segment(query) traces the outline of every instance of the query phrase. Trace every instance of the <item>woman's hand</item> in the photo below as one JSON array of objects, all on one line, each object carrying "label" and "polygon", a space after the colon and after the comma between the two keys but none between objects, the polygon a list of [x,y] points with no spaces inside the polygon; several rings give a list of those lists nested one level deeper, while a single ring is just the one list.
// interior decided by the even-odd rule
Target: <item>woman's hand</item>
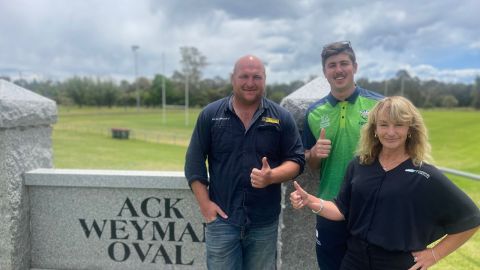
[{"label": "woman's hand", "polygon": [[292,206],[296,209],[300,209],[307,205],[309,202],[309,194],[304,190],[301,187],[297,182],[298,181],[294,181],[294,186],[296,190],[291,193],[290,195],[290,199]]},{"label": "woman's hand", "polygon": [[425,270],[436,263],[438,261],[437,260],[434,249],[428,248],[422,251],[412,252],[412,256],[414,257],[414,260],[415,264],[408,270]]}]

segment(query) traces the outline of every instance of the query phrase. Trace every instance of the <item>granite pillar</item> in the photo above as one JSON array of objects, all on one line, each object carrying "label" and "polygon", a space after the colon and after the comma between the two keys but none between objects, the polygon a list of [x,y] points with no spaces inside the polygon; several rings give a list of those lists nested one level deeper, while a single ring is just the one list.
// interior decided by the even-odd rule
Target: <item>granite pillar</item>
[{"label": "granite pillar", "polygon": [[[282,186],[283,196],[283,212],[281,217],[283,221],[280,229],[281,239],[281,250],[280,254],[281,262],[281,269],[318,269],[315,250],[315,215],[307,209],[295,210],[291,205],[289,199],[290,193],[294,190],[292,182],[287,182]],[[330,86],[323,76],[312,81],[294,92],[282,100],[281,105],[292,113],[301,133],[303,132],[303,125],[306,111],[311,104],[328,94],[330,90]],[[306,166],[305,171],[301,176],[296,179],[305,190],[312,194],[316,194],[319,182],[318,175],[312,171]]]},{"label": "granite pillar", "polygon": [[52,167],[51,126],[56,120],[57,115],[55,102],[9,82],[0,79],[0,216],[2,220],[0,224],[0,269],[4,270],[19,269],[29,269],[31,256],[30,249],[30,236],[29,203],[26,189],[23,183],[23,173],[32,169]]}]

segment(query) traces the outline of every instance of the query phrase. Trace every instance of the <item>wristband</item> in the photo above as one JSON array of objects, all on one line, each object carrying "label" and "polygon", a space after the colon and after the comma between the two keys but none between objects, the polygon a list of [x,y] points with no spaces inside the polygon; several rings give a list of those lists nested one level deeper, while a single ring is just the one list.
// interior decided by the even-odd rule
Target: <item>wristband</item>
[{"label": "wristband", "polygon": [[435,262],[436,264],[438,260],[437,259],[435,253],[434,248],[431,248],[431,252],[433,256]]},{"label": "wristband", "polygon": [[311,210],[314,214],[321,215],[319,214],[323,211],[324,207],[324,202],[321,198],[320,200],[320,204],[319,202],[320,206],[320,208],[319,209],[315,211],[312,209]]}]

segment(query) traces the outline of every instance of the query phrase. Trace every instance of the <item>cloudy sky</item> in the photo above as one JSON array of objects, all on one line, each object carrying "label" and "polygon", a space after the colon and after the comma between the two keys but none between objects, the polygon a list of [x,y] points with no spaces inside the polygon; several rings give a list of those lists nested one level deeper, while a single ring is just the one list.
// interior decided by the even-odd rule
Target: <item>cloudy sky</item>
[{"label": "cloudy sky", "polygon": [[377,80],[393,77],[398,70],[405,69],[412,75],[424,79],[435,79],[443,81],[472,83],[474,77],[480,75],[480,0],[446,0],[424,1],[414,0],[380,1],[266,0],[243,1],[215,0],[63,0],[0,0],[0,75],[7,75],[13,78],[39,78],[59,80],[76,75],[130,80],[134,78],[134,57],[131,47],[138,44],[139,75],[151,78],[156,74],[161,73],[171,76],[172,72],[180,69],[179,63],[180,57],[179,48],[183,46],[195,46],[206,56],[209,64],[204,71],[204,78],[217,76],[228,78],[234,61],[244,54],[255,54],[267,63],[267,82],[288,82],[294,80],[304,80],[313,75],[322,75],[320,53],[324,44],[340,40],[350,40],[357,54],[359,69],[357,76]]}]

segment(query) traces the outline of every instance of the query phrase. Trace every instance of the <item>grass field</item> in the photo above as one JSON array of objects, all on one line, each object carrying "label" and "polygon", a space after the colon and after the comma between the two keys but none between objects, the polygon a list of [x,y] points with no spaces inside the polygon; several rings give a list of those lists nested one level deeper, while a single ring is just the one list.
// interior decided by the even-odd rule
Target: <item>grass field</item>
[{"label": "grass field", "polygon": [[439,166],[447,167],[470,172],[480,174],[480,111],[464,110],[449,111],[447,110],[427,110],[421,112],[424,118],[428,128],[431,142],[433,155],[436,162]]},{"label": "grass field", "polygon": [[[183,170],[186,147],[200,109],[191,109],[188,117],[190,122],[185,125],[185,116],[183,110],[169,109],[164,124],[161,110],[156,109],[112,108],[64,108],[60,107],[58,123],[54,126],[53,137],[54,163],[56,168],[103,169],[136,170]],[[468,110],[424,110],[422,114],[428,127],[436,165],[480,174],[480,112]],[[480,233],[478,233],[467,244],[431,269],[441,270],[466,269],[480,269]],[[454,176],[448,176],[480,206],[480,182]],[[110,127],[129,128],[132,132],[132,139],[126,140],[111,139]]]},{"label": "grass field", "polygon": [[[189,115],[189,124],[185,125],[185,115],[183,110],[169,109],[165,123],[163,122],[162,111],[158,109],[142,109],[138,111],[132,108],[99,108],[59,108],[58,122],[54,125],[53,137],[54,165],[58,168],[106,169],[145,170],[183,170],[184,157],[187,145],[199,111],[192,109]],[[110,129],[116,127],[131,129],[130,140],[117,140],[111,138]]]},{"label": "grass field", "polygon": [[[477,174],[480,174],[480,112],[468,110],[425,110],[422,114],[428,127],[433,156],[437,165],[469,172]],[[459,269],[480,269],[480,233],[477,233],[473,238],[458,250],[431,269],[441,270],[446,269],[450,270]],[[453,181],[473,199],[478,206],[480,206],[480,182],[450,175],[448,175]]]}]

